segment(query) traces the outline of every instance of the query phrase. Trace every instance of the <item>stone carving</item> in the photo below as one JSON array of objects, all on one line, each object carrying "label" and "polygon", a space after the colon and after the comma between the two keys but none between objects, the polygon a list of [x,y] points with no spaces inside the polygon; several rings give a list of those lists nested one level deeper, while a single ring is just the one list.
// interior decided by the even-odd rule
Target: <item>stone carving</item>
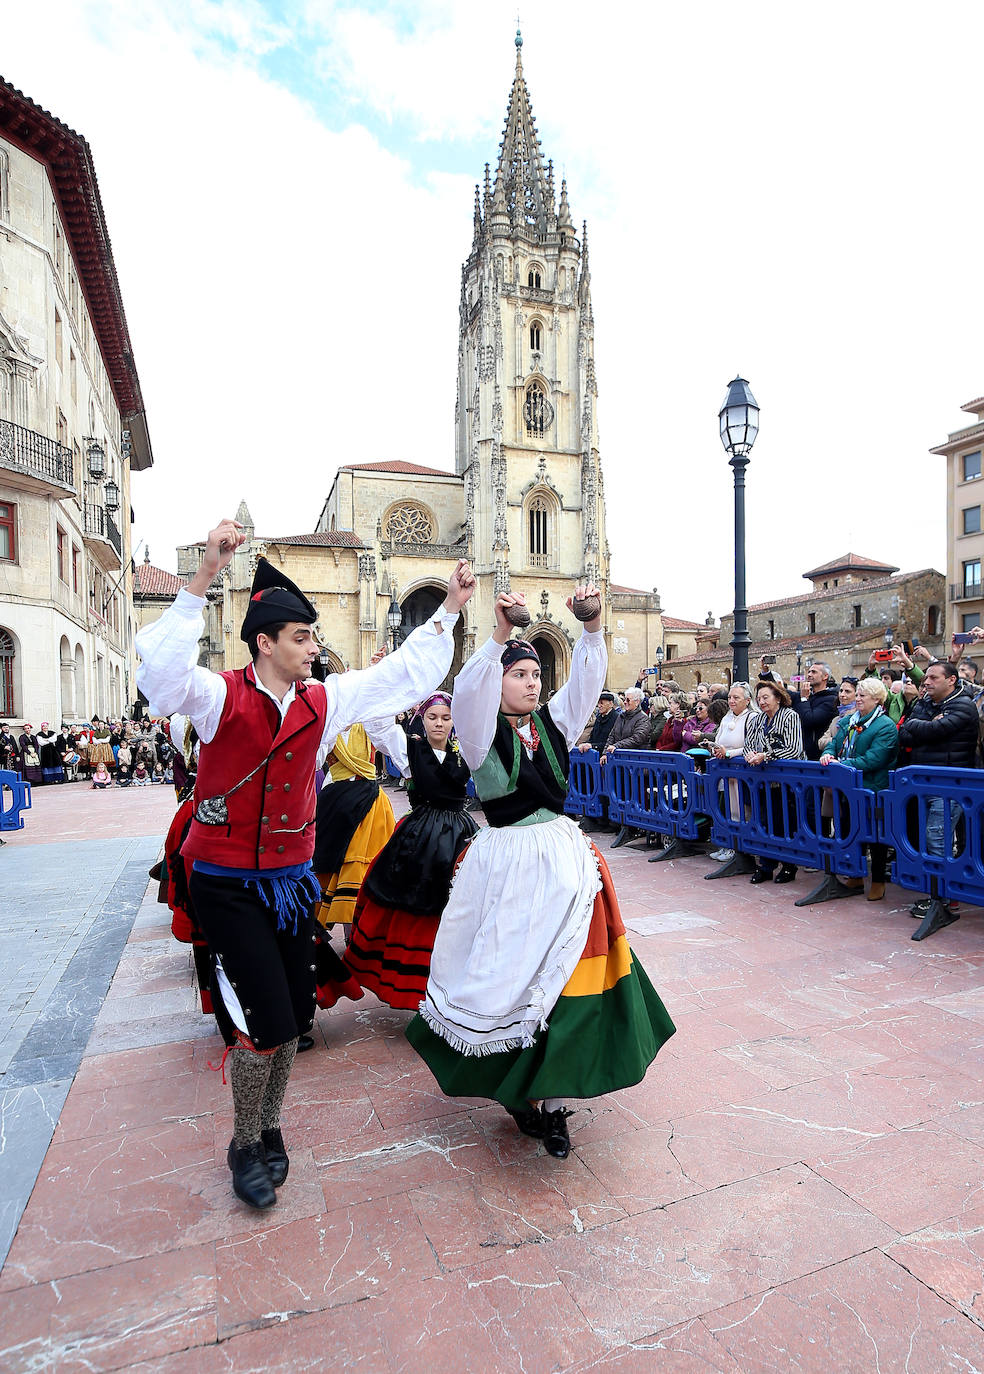
[{"label": "stone carving", "polygon": [[415,502],[405,502],[391,510],[386,519],[386,536],[393,544],[434,544],[436,531],[430,514],[424,506]]},{"label": "stone carving", "polygon": [[365,553],[360,553],[358,557],[358,573],[360,581],[374,581],[376,577],[376,573],[375,558],[373,553],[369,552]]}]

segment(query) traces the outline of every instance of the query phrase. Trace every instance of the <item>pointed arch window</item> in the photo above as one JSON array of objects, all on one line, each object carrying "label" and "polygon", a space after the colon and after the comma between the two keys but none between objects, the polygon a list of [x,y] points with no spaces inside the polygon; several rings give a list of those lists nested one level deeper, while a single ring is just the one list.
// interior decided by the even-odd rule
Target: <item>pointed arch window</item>
[{"label": "pointed arch window", "polygon": [[556,563],[557,540],[556,525],[557,508],[555,500],[544,490],[533,492],[527,501],[525,509],[527,544],[527,562],[530,567],[546,569],[554,567]]},{"label": "pointed arch window", "polygon": [[535,352],[541,351],[542,347],[542,342],[541,323],[538,321],[533,321],[530,326],[529,334],[530,346],[531,350]]},{"label": "pointed arch window", "polygon": [[529,270],[528,275],[528,288],[538,290],[542,289],[542,278],[540,270],[534,267]]},{"label": "pointed arch window", "polygon": [[6,629],[0,628],[0,716],[10,716],[16,714],[14,708],[14,669],[15,651],[13,638]]}]

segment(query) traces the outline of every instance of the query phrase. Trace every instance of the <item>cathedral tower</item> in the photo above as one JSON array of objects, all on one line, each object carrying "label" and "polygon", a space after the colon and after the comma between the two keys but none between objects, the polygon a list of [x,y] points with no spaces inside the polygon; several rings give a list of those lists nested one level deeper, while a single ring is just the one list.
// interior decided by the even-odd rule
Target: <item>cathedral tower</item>
[{"label": "cathedral tower", "polygon": [[544,679],[563,680],[577,627],[563,603],[574,580],[588,577],[608,592],[608,555],[596,412],[597,402],[587,228],[577,237],[563,180],[558,203],[552,162],[544,160],[522,67],[522,36],[517,31],[515,74],[494,178],[487,163],[483,186],[475,188],[473,243],[462,271],[455,427],[456,472],[464,479],[466,537],[480,585],[480,615],[487,622],[495,594],[504,589],[524,592],[533,617],[530,637],[540,637],[546,649]]}]

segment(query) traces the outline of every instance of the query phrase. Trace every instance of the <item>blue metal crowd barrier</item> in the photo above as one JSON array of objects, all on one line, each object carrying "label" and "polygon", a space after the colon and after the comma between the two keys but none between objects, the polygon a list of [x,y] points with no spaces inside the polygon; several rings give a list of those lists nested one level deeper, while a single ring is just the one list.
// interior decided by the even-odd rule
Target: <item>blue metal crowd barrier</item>
[{"label": "blue metal crowd barrier", "polygon": [[7,770],[0,770],[0,832],[18,830],[24,827],[23,811],[32,807],[31,784],[21,779],[18,773]]},{"label": "blue metal crowd barrier", "polygon": [[576,749],[571,751],[567,799],[564,812],[571,815],[585,815],[595,818],[604,814],[602,774],[598,752],[593,749],[583,753]]},{"label": "blue metal crowd barrier", "polygon": [[384,761],[386,774],[391,778],[398,779],[402,778],[402,773],[390,756],[384,754]]},{"label": "blue metal crowd barrier", "polygon": [[[861,877],[866,871],[865,846],[876,838],[874,794],[863,787],[859,771],[841,763],[827,765],[806,761],[780,760],[768,765],[751,766],[742,759],[711,760],[702,781],[702,808],[712,819],[711,839],[727,848],[793,865],[808,866],[844,876]],[[823,816],[826,809],[832,834],[824,834]],[[824,807],[825,794],[829,794],[830,806]]]},{"label": "blue metal crowd barrier", "polygon": [[[984,771],[975,769],[913,766],[890,773],[889,787],[880,793],[881,809],[878,838],[896,849],[891,876],[898,885],[946,900],[963,900],[975,905],[984,905]],[[934,798],[942,801],[943,854],[929,854],[926,849],[928,812]]]},{"label": "blue metal crowd barrier", "polygon": [[700,810],[698,805],[700,777],[694,759],[685,754],[640,750],[618,750],[609,756],[602,770],[609,799],[609,818],[621,824],[686,840],[697,839]]}]

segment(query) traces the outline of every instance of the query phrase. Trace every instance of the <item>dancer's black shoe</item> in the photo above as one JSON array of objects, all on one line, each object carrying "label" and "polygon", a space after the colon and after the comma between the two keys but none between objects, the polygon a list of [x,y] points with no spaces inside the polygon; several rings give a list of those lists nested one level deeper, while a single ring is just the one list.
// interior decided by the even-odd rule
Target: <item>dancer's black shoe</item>
[{"label": "dancer's black shoe", "polygon": [[233,1192],[249,1206],[259,1209],[268,1208],[276,1202],[276,1193],[267,1163],[263,1143],[258,1141],[243,1147],[238,1147],[233,1139],[230,1143],[227,1158],[233,1177]]},{"label": "dancer's black shoe", "polygon": [[544,1116],[540,1108],[531,1106],[528,1109],[509,1113],[522,1133],[534,1139],[543,1139],[545,1131]]},{"label": "dancer's black shoe", "polygon": [[307,1034],[303,1034],[298,1037],[297,1053],[313,1050],[315,1042],[313,1037]]},{"label": "dancer's black shoe", "polygon": [[286,1151],[280,1127],[262,1131],[261,1140],[265,1154],[266,1162],[274,1188],[281,1186],[287,1177],[289,1170],[289,1158]]},{"label": "dancer's black shoe", "polygon": [[544,1132],[543,1137],[545,1149],[551,1156],[562,1159],[566,1158],[570,1151],[570,1141],[566,1119],[569,1114],[565,1108],[560,1108],[554,1111],[543,1111]]}]

